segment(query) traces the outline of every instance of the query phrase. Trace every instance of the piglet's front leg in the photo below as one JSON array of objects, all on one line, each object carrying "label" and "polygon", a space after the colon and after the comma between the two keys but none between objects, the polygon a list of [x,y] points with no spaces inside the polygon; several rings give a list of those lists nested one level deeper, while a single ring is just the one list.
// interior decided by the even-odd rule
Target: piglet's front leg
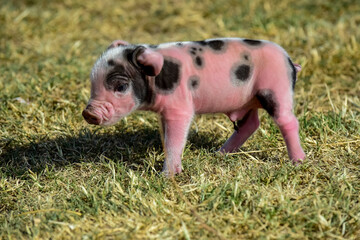
[{"label": "piglet's front leg", "polygon": [[166,157],[163,168],[163,172],[166,176],[170,177],[176,174],[181,172],[181,157],[186,141],[190,125],[194,114],[193,113],[185,114],[168,113],[168,114],[162,116],[161,120],[162,124],[163,138],[163,143]]}]

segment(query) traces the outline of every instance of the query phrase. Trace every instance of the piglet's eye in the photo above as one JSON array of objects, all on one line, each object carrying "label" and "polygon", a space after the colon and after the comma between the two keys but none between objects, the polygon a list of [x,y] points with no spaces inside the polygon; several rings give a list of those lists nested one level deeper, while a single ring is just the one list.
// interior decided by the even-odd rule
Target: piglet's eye
[{"label": "piglet's eye", "polygon": [[113,89],[117,92],[124,92],[128,89],[129,85],[128,83],[123,83],[118,85]]}]

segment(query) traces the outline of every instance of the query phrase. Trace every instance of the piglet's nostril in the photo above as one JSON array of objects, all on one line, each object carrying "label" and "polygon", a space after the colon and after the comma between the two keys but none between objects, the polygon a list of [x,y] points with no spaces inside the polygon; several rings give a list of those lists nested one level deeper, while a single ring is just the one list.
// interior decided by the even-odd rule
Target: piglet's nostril
[{"label": "piglet's nostril", "polygon": [[87,109],[85,109],[82,113],[82,115],[86,121],[90,124],[92,124],[99,125],[101,122],[101,118]]}]

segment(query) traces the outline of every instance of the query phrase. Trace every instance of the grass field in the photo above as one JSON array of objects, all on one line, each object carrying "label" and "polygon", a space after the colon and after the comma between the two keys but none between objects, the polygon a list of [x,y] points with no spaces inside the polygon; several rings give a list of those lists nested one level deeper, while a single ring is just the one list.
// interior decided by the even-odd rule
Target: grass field
[{"label": "grass field", "polygon": [[[360,239],[360,3],[355,0],[304,0],[200,1],[178,0],[111,1],[57,0],[0,0],[0,239],[252,239]],[[106,128],[90,126],[82,119],[81,112],[90,95],[89,75],[93,63],[113,39],[122,39],[135,43],[157,43],[169,41],[198,40],[222,36],[265,39],[279,43],[287,50],[294,61],[303,67],[296,86],[294,110],[300,122],[302,144],[308,156],[303,165],[295,167],[289,162],[281,135],[271,119],[262,110],[260,128],[246,143],[239,153],[223,156],[215,153],[232,132],[232,123],[223,115],[204,115],[195,118],[183,156],[183,172],[172,180],[161,176],[163,154],[156,115],[148,112],[138,112],[120,121],[117,125]]]}]

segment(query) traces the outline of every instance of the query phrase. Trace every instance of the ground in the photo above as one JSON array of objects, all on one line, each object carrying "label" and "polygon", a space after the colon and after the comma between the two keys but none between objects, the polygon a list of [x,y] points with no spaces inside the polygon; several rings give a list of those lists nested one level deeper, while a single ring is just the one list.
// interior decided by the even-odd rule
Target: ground
[{"label": "ground", "polygon": [[[124,1],[42,0],[0,1],[0,239],[101,239],[105,238],[116,239],[358,239],[360,235],[360,92],[360,6],[356,0],[331,1],[311,0],[196,1],[128,0]],[[262,111],[260,128],[246,143],[238,153],[223,156],[216,152],[231,134],[233,125],[224,115],[202,115],[194,120],[183,157],[183,173],[173,179],[167,179],[160,174],[163,158],[157,115],[145,112],[136,113],[122,120],[115,126],[104,128],[89,125],[82,119],[81,112],[90,95],[89,74],[94,61],[115,38],[131,42],[156,44],[171,41],[198,40],[215,37],[242,37],[274,41],[283,46],[295,62],[303,66],[293,95],[296,101],[294,111],[300,122],[300,136],[307,158],[301,166],[293,166],[288,159],[281,135],[271,119]]]}]

